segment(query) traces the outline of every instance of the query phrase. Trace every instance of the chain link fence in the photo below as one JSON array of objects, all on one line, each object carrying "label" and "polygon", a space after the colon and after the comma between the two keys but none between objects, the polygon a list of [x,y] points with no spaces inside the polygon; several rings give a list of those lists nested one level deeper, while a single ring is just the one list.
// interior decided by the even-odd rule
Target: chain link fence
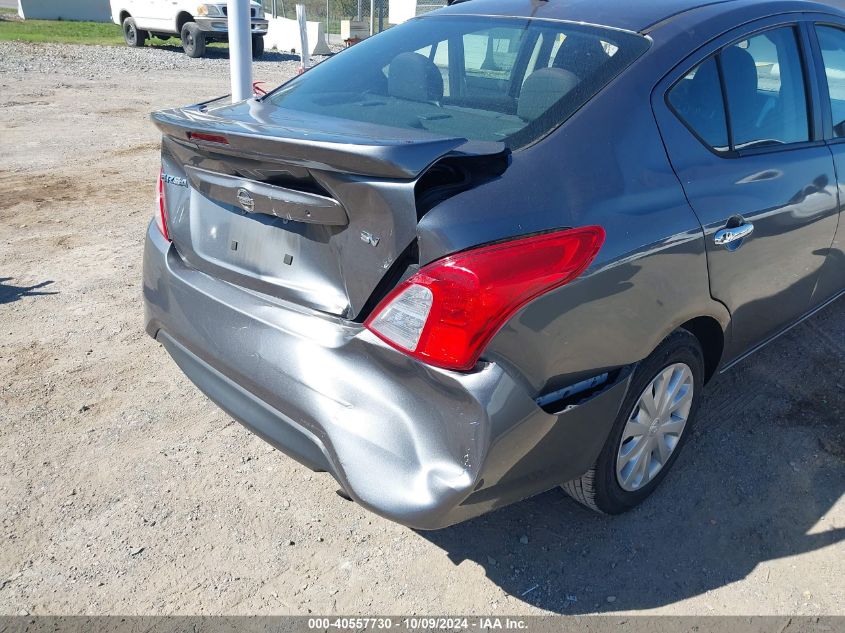
[{"label": "chain link fence", "polygon": [[[374,32],[378,32],[380,21],[383,29],[388,27],[389,0],[336,0],[301,0],[305,4],[307,20],[323,22],[327,35],[340,35],[340,20],[353,19],[359,19],[369,24],[372,10],[372,22]],[[296,19],[296,0],[261,0],[267,17],[275,16]],[[420,15],[446,5],[445,0],[426,0],[426,4],[418,3],[416,14]]]}]

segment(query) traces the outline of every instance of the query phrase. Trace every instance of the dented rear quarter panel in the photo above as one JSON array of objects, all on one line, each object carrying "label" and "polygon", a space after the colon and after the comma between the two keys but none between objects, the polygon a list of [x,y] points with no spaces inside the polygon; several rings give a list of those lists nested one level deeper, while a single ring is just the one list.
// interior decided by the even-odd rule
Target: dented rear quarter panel
[{"label": "dented rear quarter panel", "polygon": [[728,310],[710,297],[703,231],[667,158],[650,105],[650,90],[663,73],[655,72],[655,63],[664,64],[662,46],[655,42],[652,49],[556,131],[531,146],[514,152],[511,165],[503,176],[445,201],[422,218],[418,230],[421,265],[476,245],[549,230],[598,224],[606,230],[606,241],[589,269],[578,279],[531,302],[512,317],[492,340],[482,357],[510,367],[534,393],[546,392],[597,373],[635,363],[649,355],[665,336],[692,317],[713,316],[725,332],[729,322]]}]

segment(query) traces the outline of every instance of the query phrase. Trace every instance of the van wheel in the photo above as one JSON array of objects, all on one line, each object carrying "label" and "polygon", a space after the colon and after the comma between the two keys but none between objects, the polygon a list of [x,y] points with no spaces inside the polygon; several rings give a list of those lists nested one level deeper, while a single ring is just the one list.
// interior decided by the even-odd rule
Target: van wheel
[{"label": "van wheel", "polygon": [[562,486],[569,496],[592,510],[607,514],[620,514],[640,504],[657,488],[677,458],[690,430],[700,399],[704,373],[703,353],[696,337],[684,330],[678,330],[668,337],[635,371],[626,397],[604,447],[593,467],[581,477]]},{"label": "van wheel", "polygon": [[137,28],[134,18],[129,17],[124,20],[122,27],[125,41],[128,47],[141,47],[145,44],[148,34],[144,31]]},{"label": "van wheel", "polygon": [[263,36],[252,36],[252,58],[257,59],[263,56],[265,49],[265,44]]},{"label": "van wheel", "polygon": [[206,41],[204,33],[200,30],[196,23],[192,22],[188,22],[182,27],[181,34],[182,45],[185,53],[192,58],[197,58],[201,57],[205,54],[206,46]]}]

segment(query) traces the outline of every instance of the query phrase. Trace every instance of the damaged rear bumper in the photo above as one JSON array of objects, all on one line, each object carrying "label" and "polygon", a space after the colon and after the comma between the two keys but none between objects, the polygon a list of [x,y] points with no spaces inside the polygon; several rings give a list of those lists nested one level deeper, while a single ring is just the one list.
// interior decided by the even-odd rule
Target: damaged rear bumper
[{"label": "damaged rear bumper", "polygon": [[584,473],[597,458],[628,386],[624,378],[588,401],[556,415],[541,410],[522,384],[496,363],[483,364],[473,372],[461,373],[431,368],[388,347],[360,325],[286,303],[228,284],[186,266],[176,252],[152,224],[147,236],[144,259],[144,295],[147,332],[161,342],[188,377],[227,413],[283,452],[315,470],[328,471],[354,500],[379,515],[415,528],[435,530],[545,490]]}]

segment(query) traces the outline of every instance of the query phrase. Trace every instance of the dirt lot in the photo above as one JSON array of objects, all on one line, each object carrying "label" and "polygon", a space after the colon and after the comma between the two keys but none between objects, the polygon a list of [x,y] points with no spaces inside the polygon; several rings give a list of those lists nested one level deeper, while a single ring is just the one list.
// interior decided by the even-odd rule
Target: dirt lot
[{"label": "dirt lot", "polygon": [[[446,531],[419,533],[380,519],[338,496],[329,475],[313,474],[255,438],[211,404],[184,378],[162,349],[143,333],[140,282],[142,240],[151,214],[158,163],[157,134],[146,118],[150,110],[202,100],[228,92],[225,60],[192,61],[176,52],[0,44],[0,543],[0,613],[124,614],[315,613],[571,613],[647,611],[678,614],[845,614],[845,438],[845,301],[836,303],[709,386],[696,431],[665,487],[640,509],[612,520],[586,512],[557,490]],[[294,64],[280,57],[258,65],[257,78],[277,82],[293,72]]]}]

